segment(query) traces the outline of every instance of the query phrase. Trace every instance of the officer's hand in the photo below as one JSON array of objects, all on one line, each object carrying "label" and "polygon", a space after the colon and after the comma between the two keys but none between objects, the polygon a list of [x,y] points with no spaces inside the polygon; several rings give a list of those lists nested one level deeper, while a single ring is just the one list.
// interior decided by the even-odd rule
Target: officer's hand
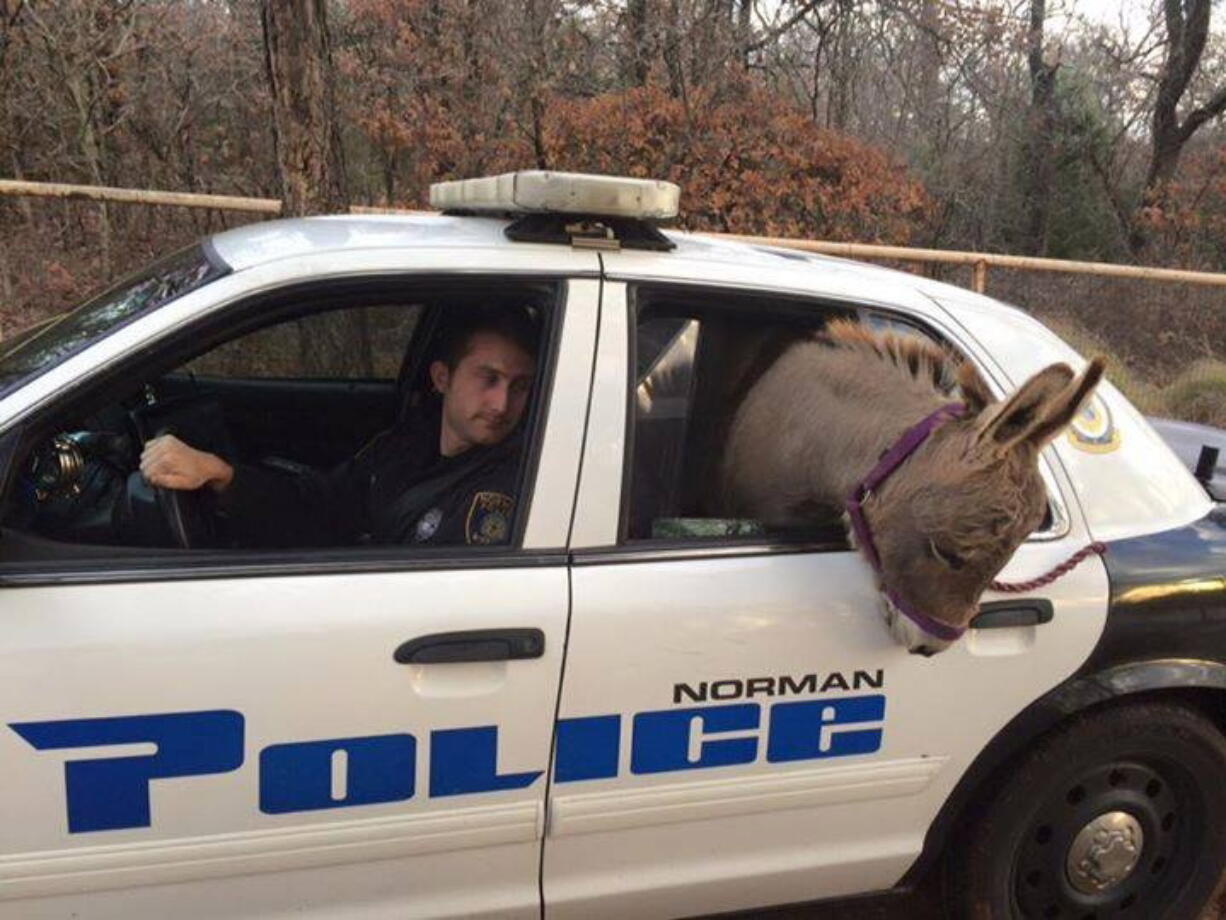
[{"label": "officer's hand", "polygon": [[140,470],[145,480],[151,485],[176,490],[195,490],[207,485],[217,491],[221,491],[228,486],[233,477],[233,468],[216,455],[193,448],[172,435],[163,435],[150,440],[145,444],[140,461]]}]

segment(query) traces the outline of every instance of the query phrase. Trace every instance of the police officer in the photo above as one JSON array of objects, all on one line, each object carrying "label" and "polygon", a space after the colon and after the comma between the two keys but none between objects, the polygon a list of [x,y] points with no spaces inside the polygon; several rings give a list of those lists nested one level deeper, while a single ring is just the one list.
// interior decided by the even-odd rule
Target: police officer
[{"label": "police officer", "polygon": [[522,438],[518,430],[535,376],[537,331],[523,310],[488,308],[470,314],[446,332],[439,358],[429,365],[430,384],[440,397],[373,439],[358,454],[328,473],[307,471],[293,477],[245,464],[232,464],[216,455],[195,449],[169,434],[149,440],[141,455],[140,472],[152,486],[182,490],[205,489],[231,536],[243,545],[273,547],[408,543],[437,544],[453,543],[496,544],[508,541],[515,502],[515,482]]}]

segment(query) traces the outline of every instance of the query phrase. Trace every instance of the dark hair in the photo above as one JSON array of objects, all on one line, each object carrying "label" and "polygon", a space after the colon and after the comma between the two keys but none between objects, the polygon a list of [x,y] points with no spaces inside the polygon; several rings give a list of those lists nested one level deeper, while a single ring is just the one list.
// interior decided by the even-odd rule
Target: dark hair
[{"label": "dark hair", "polygon": [[533,358],[538,354],[538,325],[526,307],[518,305],[487,305],[478,307],[457,309],[454,315],[445,318],[436,359],[445,362],[450,370],[454,370],[470,350],[472,339],[480,333],[491,333],[507,339]]}]

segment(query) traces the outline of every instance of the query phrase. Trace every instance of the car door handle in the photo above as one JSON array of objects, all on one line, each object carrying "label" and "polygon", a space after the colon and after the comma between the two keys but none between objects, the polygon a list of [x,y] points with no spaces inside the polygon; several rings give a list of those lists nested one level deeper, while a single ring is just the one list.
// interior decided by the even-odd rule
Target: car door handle
[{"label": "car door handle", "polygon": [[969,627],[973,629],[1006,628],[1037,625],[1051,621],[1054,616],[1052,601],[1042,598],[1023,599],[988,602],[980,605],[979,612],[970,622]]},{"label": "car door handle", "polygon": [[496,661],[540,658],[545,651],[545,636],[541,629],[534,628],[509,628],[509,629],[475,630],[432,634],[405,641],[395,650],[394,661],[403,664],[437,664]]}]

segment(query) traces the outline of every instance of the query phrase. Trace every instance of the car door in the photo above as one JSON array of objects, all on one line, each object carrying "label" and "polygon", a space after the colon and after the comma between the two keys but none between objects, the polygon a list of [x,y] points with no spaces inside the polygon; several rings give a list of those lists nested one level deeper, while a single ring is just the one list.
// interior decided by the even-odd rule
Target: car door
[{"label": "car door", "polygon": [[[643,481],[657,488],[661,467],[675,462],[667,433],[693,398],[684,358],[669,362],[669,349],[682,353],[702,337],[701,322],[678,322],[670,331],[635,323],[636,306],[670,296],[666,285],[618,276],[610,257],[591,414],[573,538],[572,610],[543,875],[548,917],[688,916],[879,890],[894,885],[921,851],[925,831],[973,757],[1022,707],[1075,670],[1100,634],[1106,578],[1099,565],[1084,565],[1040,593],[1055,613],[1050,623],[973,629],[953,649],[932,658],[909,654],[888,635],[871,571],[842,538],[796,542],[735,533],[729,522],[656,521],[657,528],[629,537]],[[1066,511],[1066,484],[1058,465],[1046,466],[1057,520],[1021,547],[1001,577],[1014,580],[1046,571],[1088,541],[1083,525]],[[754,282],[747,277],[726,290],[693,279],[685,298],[711,305],[744,293]],[[656,425],[650,446],[625,444],[646,404]],[[660,374],[645,384],[646,363],[634,348],[655,347]],[[754,324],[771,321],[761,292],[752,306]]]},{"label": "car door", "polygon": [[[511,273],[552,271],[559,298],[526,482],[531,497],[521,534],[511,546],[283,553],[255,558],[93,557],[35,564],[0,562],[0,917],[177,917],[362,916],[536,917],[547,768],[569,602],[565,554],[591,370],[599,290],[594,257],[561,251],[550,270],[536,252],[502,258]],[[155,348],[159,337],[247,294],[329,271],[329,260],[310,257],[228,276],[106,340],[54,372],[88,377],[93,368]],[[351,253],[331,267],[351,278],[364,269],[386,273],[413,269],[413,252]],[[499,254],[482,255],[482,271],[498,273]],[[431,270],[447,262],[447,252],[428,252]]]}]

